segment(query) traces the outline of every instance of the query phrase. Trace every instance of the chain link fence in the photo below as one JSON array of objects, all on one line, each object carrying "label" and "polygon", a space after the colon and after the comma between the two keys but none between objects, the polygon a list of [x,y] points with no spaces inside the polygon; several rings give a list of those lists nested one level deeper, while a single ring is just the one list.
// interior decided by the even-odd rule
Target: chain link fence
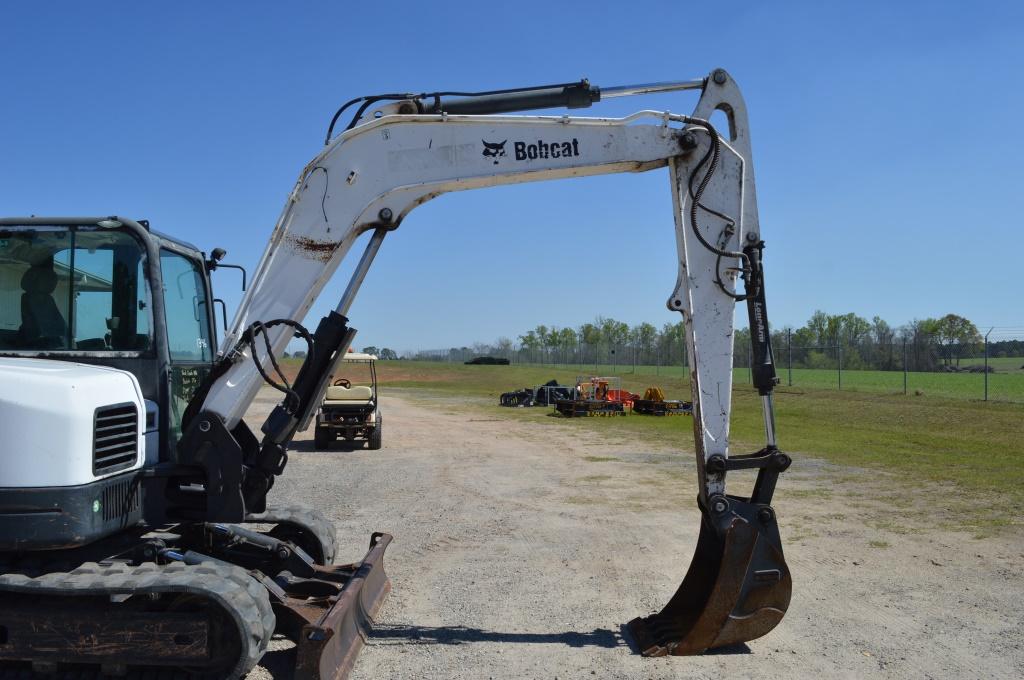
[{"label": "chain link fence", "polygon": [[[929,340],[909,338],[888,343],[880,343],[867,340],[810,346],[794,344],[789,333],[772,334],[777,373],[782,387],[843,390],[937,396],[950,398],[1024,403],[1024,328],[993,328],[978,342],[944,344]],[[407,359],[461,363],[483,356],[507,359],[509,363],[571,369],[584,373],[682,378],[689,374],[685,344],[680,341],[644,347],[627,343],[536,348],[478,345],[470,347],[404,352],[403,357]],[[746,336],[738,337],[734,353],[735,383],[749,382],[751,354]]]},{"label": "chain link fence", "polygon": [[[1024,340],[983,338],[980,342],[946,344],[914,342],[910,339],[887,343],[865,342],[818,346],[795,346],[788,337],[775,344],[777,371],[782,386],[940,396],[952,398],[1016,402],[1024,403]],[[740,374],[735,379],[750,378],[750,353],[736,352],[735,365]]]}]

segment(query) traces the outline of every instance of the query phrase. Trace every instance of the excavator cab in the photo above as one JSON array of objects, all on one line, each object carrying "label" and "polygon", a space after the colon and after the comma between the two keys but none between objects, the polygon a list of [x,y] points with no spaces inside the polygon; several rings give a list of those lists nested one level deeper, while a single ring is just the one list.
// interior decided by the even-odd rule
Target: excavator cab
[{"label": "excavator cab", "polygon": [[147,223],[121,218],[31,218],[1,221],[0,228],[0,355],[16,358],[37,358],[108,367],[130,372],[138,382],[149,424],[147,429],[160,435],[149,440],[148,461],[171,460],[174,445],[180,436],[184,411],[198,386],[213,367],[217,342],[209,261],[197,247],[149,229]]}]

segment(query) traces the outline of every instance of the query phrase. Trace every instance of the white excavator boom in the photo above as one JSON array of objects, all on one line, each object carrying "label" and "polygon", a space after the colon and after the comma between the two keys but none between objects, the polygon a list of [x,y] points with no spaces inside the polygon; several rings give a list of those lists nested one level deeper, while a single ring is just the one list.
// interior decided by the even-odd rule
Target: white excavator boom
[{"label": "white excavator boom", "polygon": [[[489,112],[541,107],[532,93],[499,92],[447,106],[437,96],[386,96],[390,102],[356,120],[304,168],[288,200],[224,344],[225,363],[202,396],[201,411],[233,432],[266,376],[267,353],[253,340],[255,328],[266,335],[272,355],[281,353],[293,336],[294,322],[303,318],[362,232],[374,233],[335,312],[343,319],[386,233],[395,230],[415,207],[443,193],[516,183],[668,168],[678,252],[678,277],[667,306],[683,315],[689,352],[702,530],[697,555],[681,589],[662,613],[630,624],[645,654],[692,653],[760,636],[777,624],[789,603],[790,575],[783,559],[771,498],[777,476],[790,462],[776,447],[771,392],[775,382],[765,308],[761,256],[763,245],[758,219],[746,108],[735,82],[719,69],[705,79],[671,87],[641,86],[608,90],[610,96],[674,89],[701,88],[700,100],[691,116],[645,110],[623,118],[495,115]],[[757,453],[730,458],[729,446],[735,305],[745,300],[754,339],[755,386],[763,397],[767,446]],[[291,425],[268,422],[263,431],[276,449],[252,465],[263,469],[264,481],[249,473],[245,504],[258,503],[284,465],[287,433],[309,421],[293,408],[301,400],[293,395],[293,406],[283,410]],[[758,480],[750,497],[726,496],[725,475],[733,469],[758,469]],[[587,87],[575,88],[569,106],[586,106],[597,96]],[[729,130],[716,131],[709,121],[715,111],[725,112]],[[259,328],[259,324],[281,319],[286,323]]]},{"label": "white excavator boom", "polygon": [[[703,134],[700,147],[682,156],[681,140],[687,130],[683,116],[646,110],[621,119],[556,116],[387,115],[356,126],[338,137],[306,166],[295,185],[221,349],[229,351],[252,322],[280,318],[303,319],[359,236],[378,227],[396,228],[415,207],[443,193],[506,184],[669,168],[679,256],[678,280],[668,304],[687,318],[689,356],[700,390],[695,390],[695,415],[702,424],[701,447],[705,455],[727,454],[732,372],[734,299],[714,284],[718,270],[729,291],[734,291],[738,260],[720,261],[717,255],[701,247],[688,223],[689,198],[686,184],[709,141]],[[712,213],[703,213],[698,226],[707,240],[733,252],[746,241],[760,239],[745,110],[734,84],[730,80],[704,92],[693,117],[709,117],[717,107],[730,111],[733,126],[714,177],[701,203],[736,220],[731,235],[723,240],[725,221]],[[220,415],[230,429],[241,419],[263,381],[243,348],[231,369],[210,391],[202,408]],[[293,336],[289,327],[271,330],[272,347],[279,355]],[[340,304],[350,306],[354,290]]]}]

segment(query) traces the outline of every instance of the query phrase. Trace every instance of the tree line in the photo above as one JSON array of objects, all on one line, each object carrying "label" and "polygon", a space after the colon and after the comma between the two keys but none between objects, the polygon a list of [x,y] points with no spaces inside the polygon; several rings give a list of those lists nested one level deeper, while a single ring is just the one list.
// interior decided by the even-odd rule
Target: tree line
[{"label": "tree line", "polygon": [[[400,358],[399,354],[395,350],[388,348],[379,348],[375,346],[367,346],[362,349],[362,353],[376,355],[379,360],[396,360]],[[306,358],[306,351],[296,351],[290,354],[287,352],[284,353],[285,358],[291,357],[298,358]]]},{"label": "tree line", "polygon": [[[785,358],[779,356],[780,349],[796,347],[800,357],[793,365],[809,368],[831,367],[837,363],[846,369],[902,370],[929,371],[960,368],[961,359],[976,357],[982,349],[983,337],[974,323],[962,316],[951,313],[938,318],[916,319],[897,327],[875,315],[870,321],[853,313],[835,315],[817,310],[805,325],[797,329],[785,328],[771,333],[778,363],[786,363]],[[1024,350],[1020,341],[1002,341],[989,348],[990,356],[1021,356],[1010,352]],[[743,329],[737,333],[737,343],[749,343],[749,330]]]},{"label": "tree line", "polygon": [[446,350],[422,350],[408,353],[404,358],[420,360],[438,360],[463,361],[478,356],[502,357],[521,363],[564,364],[605,363],[621,364],[629,362],[675,364],[685,363],[685,346],[682,322],[664,324],[661,330],[647,322],[631,327],[627,324],[608,317],[597,317],[594,322],[585,323],[575,328],[541,325],[519,336],[517,342],[508,337],[501,337],[491,343],[475,343],[471,346],[453,347]]},{"label": "tree line", "polygon": [[387,347],[379,348],[375,346],[367,346],[362,349],[363,353],[369,354],[377,356],[379,360],[396,360],[400,358],[397,352]]},{"label": "tree line", "polygon": [[[916,319],[896,327],[876,315],[870,320],[853,313],[831,314],[818,310],[800,328],[784,327],[771,332],[777,364],[806,368],[834,368],[837,364],[847,369],[908,370],[922,371],[957,370],[962,359],[978,356],[984,339],[975,324],[966,318],[952,313],[938,318]],[[408,353],[405,358],[462,361],[478,356],[498,356],[522,363],[678,365],[687,363],[683,322],[665,323],[659,328],[648,322],[632,325],[604,316],[575,327],[539,325],[517,337],[518,342],[504,336],[493,342],[439,350]],[[1005,340],[989,344],[989,356],[1024,356],[1024,340]],[[746,366],[750,337],[748,328],[739,328],[735,335],[736,366]]]}]

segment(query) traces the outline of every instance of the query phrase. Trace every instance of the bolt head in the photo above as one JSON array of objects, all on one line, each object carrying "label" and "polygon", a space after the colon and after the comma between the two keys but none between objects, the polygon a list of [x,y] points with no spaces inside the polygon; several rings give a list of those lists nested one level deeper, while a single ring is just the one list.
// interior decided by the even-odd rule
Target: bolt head
[{"label": "bolt head", "polygon": [[726,72],[722,69],[717,69],[712,73],[712,78],[715,83],[719,85],[723,85],[727,81],[728,77]]},{"label": "bolt head", "polygon": [[720,455],[717,454],[710,457],[707,461],[706,466],[708,471],[714,473],[722,473],[726,472],[726,460]]},{"label": "bolt head", "polygon": [[773,511],[769,508],[763,508],[758,511],[758,518],[763,524],[767,524],[771,522],[774,516]]},{"label": "bolt head", "polygon": [[682,134],[679,139],[680,148],[684,152],[690,152],[697,148],[699,144],[697,137],[694,133],[689,131]]},{"label": "bolt head", "polygon": [[393,216],[393,211],[389,208],[382,208],[378,214],[381,221],[388,223],[392,220]]},{"label": "bolt head", "polygon": [[748,243],[754,243],[758,240],[759,236],[756,232],[748,232],[745,237]]},{"label": "bolt head", "polygon": [[205,433],[210,431],[212,427],[211,423],[207,420],[204,420],[199,423],[198,427],[200,431]]}]

